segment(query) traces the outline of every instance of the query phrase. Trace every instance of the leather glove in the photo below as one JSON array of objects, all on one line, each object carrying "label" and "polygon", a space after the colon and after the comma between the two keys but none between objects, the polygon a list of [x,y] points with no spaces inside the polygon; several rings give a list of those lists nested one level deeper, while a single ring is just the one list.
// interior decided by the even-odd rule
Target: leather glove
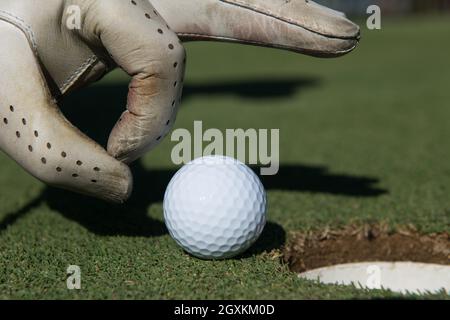
[{"label": "leather glove", "polygon": [[[308,1],[266,0],[55,0],[48,1],[15,0],[1,0],[0,5],[0,82],[0,148],[34,176],[48,184],[115,202],[124,202],[132,191],[132,176],[127,165],[157,145],[168,133],[174,121],[181,96],[185,64],[185,51],[176,33],[184,40],[208,39],[240,42],[281,48],[319,56],[336,56],[351,51],[358,43],[359,29],[342,15]],[[130,84],[126,109],[111,132],[106,150],[75,128],[60,112],[57,105],[59,97],[99,79],[116,67],[120,67],[132,77]]]}]

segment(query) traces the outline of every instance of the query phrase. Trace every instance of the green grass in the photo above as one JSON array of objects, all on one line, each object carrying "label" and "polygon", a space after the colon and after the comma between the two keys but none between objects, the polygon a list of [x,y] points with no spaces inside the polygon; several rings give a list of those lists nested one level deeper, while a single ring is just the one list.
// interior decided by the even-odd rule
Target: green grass
[{"label": "green grass", "polygon": [[[63,191],[48,188],[25,173],[5,155],[0,155],[0,298],[135,298],[140,299],[267,298],[302,299],[399,297],[384,291],[367,292],[346,287],[326,286],[300,280],[272,253],[285,243],[291,231],[342,225],[352,222],[386,221],[392,225],[411,223],[424,232],[450,231],[450,65],[448,61],[450,30],[449,17],[416,17],[384,22],[382,31],[364,31],[362,45],[353,53],[340,59],[322,60],[274,50],[225,44],[199,43],[187,45],[189,58],[185,95],[176,126],[192,129],[194,120],[203,120],[205,128],[280,128],[281,169],[278,176],[263,178],[269,200],[269,224],[259,242],[245,255],[236,259],[210,262],[195,259],[185,254],[168,235],[163,223],[161,202],[165,187],[176,169],[170,162],[170,151],[175,144],[168,140],[134,166],[136,186],[133,198],[125,206],[114,206]],[[86,132],[102,142],[125,104],[127,77],[115,72],[97,85],[71,96],[64,104],[64,113]],[[71,263],[82,267],[82,291],[66,290],[66,269]]]}]

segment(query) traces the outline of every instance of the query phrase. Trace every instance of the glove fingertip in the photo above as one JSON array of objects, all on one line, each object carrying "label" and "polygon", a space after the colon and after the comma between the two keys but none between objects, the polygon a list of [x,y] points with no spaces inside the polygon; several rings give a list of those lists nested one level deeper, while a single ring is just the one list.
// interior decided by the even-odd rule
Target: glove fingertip
[{"label": "glove fingertip", "polygon": [[133,176],[130,169],[126,164],[122,164],[122,177],[117,181],[116,188],[114,188],[110,191],[105,194],[105,199],[114,203],[124,204],[131,196],[133,189]]}]

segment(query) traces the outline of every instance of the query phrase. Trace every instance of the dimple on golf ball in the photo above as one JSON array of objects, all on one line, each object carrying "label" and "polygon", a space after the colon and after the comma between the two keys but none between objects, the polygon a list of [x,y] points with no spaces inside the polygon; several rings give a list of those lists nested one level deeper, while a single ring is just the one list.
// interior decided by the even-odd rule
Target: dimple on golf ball
[{"label": "dimple on golf ball", "polygon": [[163,206],[165,222],[170,234],[176,242],[190,254],[203,259],[221,259],[233,257],[245,251],[258,239],[262,232],[266,222],[266,209],[267,203],[265,190],[257,175],[246,165],[232,158],[221,156],[210,156],[196,159],[188,163],[177,172],[170,182],[165,193]]}]

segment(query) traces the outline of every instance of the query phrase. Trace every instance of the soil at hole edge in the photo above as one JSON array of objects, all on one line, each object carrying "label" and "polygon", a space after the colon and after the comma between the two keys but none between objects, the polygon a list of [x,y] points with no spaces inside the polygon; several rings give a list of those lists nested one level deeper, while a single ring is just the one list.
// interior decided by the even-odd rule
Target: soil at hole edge
[{"label": "soil at hole edge", "polygon": [[397,228],[395,232],[389,231],[388,225],[378,224],[377,225],[351,226],[341,229],[334,230],[328,229],[304,233],[298,232],[294,233],[283,251],[283,259],[289,266],[292,271],[298,273],[317,268],[345,263],[371,261],[408,261],[450,265],[450,236],[448,232],[424,235],[419,233],[412,226]]}]

